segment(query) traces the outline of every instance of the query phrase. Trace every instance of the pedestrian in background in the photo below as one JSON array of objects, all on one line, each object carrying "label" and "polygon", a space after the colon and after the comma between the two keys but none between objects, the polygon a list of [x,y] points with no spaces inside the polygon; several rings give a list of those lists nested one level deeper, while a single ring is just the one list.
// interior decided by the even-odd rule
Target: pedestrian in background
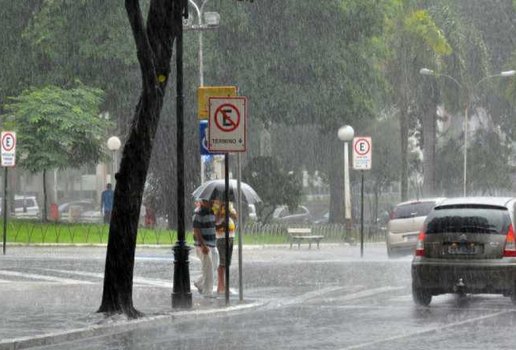
[{"label": "pedestrian in background", "polygon": [[147,202],[145,206],[144,224],[146,228],[149,228],[154,229],[156,224],[156,218],[154,210],[150,203],[151,202]]},{"label": "pedestrian in background", "polygon": [[206,297],[212,297],[214,281],[212,255],[216,245],[215,222],[215,216],[209,201],[204,199],[200,201],[200,205],[195,207],[193,218],[193,231],[195,243],[196,253],[201,263],[201,275],[199,279],[194,282],[194,286],[198,289],[199,293]]},{"label": "pedestrian in background", "polygon": [[235,222],[237,218],[237,213],[232,204],[233,203],[229,203],[229,220],[228,224],[229,238],[228,244],[226,244],[225,227],[225,218],[226,208],[225,203],[220,201],[214,206],[217,208],[216,215],[216,242],[219,258],[219,262],[217,270],[217,293],[221,294],[225,293],[226,284],[225,283],[225,269],[230,266],[233,249],[233,245],[235,233]]},{"label": "pedestrian in background", "polygon": [[106,189],[102,192],[101,197],[101,206],[100,210],[102,215],[104,219],[104,223],[108,224],[110,221],[113,204],[114,193],[112,189],[112,185],[113,184],[109,183],[106,185]]}]

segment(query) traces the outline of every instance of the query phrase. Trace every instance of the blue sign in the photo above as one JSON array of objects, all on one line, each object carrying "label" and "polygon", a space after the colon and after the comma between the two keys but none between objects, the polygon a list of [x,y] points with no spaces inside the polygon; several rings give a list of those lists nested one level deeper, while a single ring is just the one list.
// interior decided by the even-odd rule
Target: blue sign
[{"label": "blue sign", "polygon": [[221,153],[210,152],[208,149],[208,137],[207,133],[208,129],[208,121],[206,120],[201,120],[199,123],[199,127],[200,147],[200,154],[203,155],[210,155],[223,154]]}]

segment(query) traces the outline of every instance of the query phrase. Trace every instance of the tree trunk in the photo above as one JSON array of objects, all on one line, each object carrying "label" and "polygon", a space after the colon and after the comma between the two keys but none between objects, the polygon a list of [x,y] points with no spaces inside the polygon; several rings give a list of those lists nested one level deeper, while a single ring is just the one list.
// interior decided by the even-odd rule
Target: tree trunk
[{"label": "tree trunk", "polygon": [[437,87],[435,86],[435,82],[425,82],[424,95],[428,97],[423,105],[422,123],[423,135],[423,172],[424,176],[423,185],[423,195],[427,197],[434,196],[435,194],[435,162],[436,132],[436,111],[438,100]]},{"label": "tree trunk", "polygon": [[47,204],[48,200],[47,199],[47,187],[46,174],[46,170],[43,170],[42,174],[43,188],[43,196],[42,215],[42,222],[46,222],[48,221],[47,208],[48,207]]},{"label": "tree trunk", "polygon": [[116,185],[114,193],[114,203],[110,225],[106,261],[102,302],[98,312],[113,313],[123,313],[133,318],[141,315],[133,306],[132,296],[134,261],[140,208],[155,135],[158,125],[170,69],[170,63],[175,35],[173,19],[173,7],[184,4],[183,0],[151,0],[146,28],[144,22],[138,0],[126,0],[125,5],[137,49],[137,54],[142,74],[142,90],[131,125],[129,135],[123,150],[119,171],[116,175]]},{"label": "tree trunk", "polygon": [[406,201],[408,197],[408,108],[403,102],[400,111],[400,119],[401,155],[401,190],[401,202]]}]

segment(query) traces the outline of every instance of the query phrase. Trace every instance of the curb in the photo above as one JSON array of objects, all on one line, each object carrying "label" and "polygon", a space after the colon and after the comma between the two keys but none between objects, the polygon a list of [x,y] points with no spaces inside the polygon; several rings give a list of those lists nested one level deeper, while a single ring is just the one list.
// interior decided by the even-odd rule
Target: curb
[{"label": "curb", "polygon": [[111,335],[134,330],[142,326],[150,326],[168,320],[202,317],[202,316],[223,313],[233,313],[242,312],[260,307],[266,305],[266,301],[257,301],[247,304],[242,304],[220,309],[210,309],[190,311],[181,311],[163,315],[145,317],[140,319],[134,320],[115,322],[110,324],[94,325],[90,327],[75,329],[59,332],[52,333],[31,337],[23,337],[4,340],[0,341],[0,350],[11,350],[24,349],[32,347],[48,346],[93,337]]}]

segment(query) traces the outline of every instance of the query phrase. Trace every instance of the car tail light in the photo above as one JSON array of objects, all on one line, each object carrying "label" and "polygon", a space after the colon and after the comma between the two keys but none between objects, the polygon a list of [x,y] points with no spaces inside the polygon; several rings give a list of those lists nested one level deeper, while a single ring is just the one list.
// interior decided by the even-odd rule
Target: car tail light
[{"label": "car tail light", "polygon": [[514,230],[512,224],[509,227],[507,234],[506,239],[503,256],[506,257],[516,257],[516,246]]},{"label": "car tail light", "polygon": [[419,234],[417,243],[416,245],[415,256],[424,256],[424,248],[425,232],[423,231],[422,230]]}]

